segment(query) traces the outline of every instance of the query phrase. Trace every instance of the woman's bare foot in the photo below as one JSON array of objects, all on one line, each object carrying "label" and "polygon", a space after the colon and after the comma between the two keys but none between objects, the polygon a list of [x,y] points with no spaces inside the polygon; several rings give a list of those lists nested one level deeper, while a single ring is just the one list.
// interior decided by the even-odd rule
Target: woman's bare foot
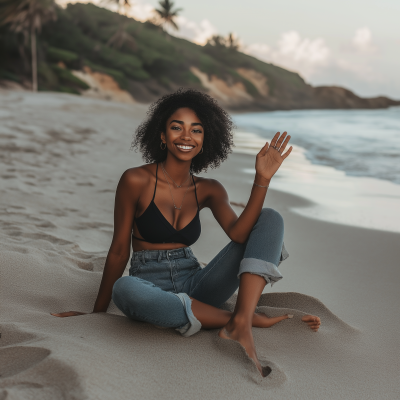
[{"label": "woman's bare foot", "polygon": [[317,332],[321,324],[321,322],[320,318],[312,315],[306,315],[302,317],[302,321],[306,322],[310,327],[313,331]]},{"label": "woman's bare foot", "polygon": [[251,324],[236,323],[231,319],[218,333],[219,337],[226,339],[233,340],[238,342],[244,347],[247,354],[255,363],[258,369],[263,376],[262,368],[260,363],[257,357],[251,328]]},{"label": "woman's bare foot", "polygon": [[290,318],[294,317],[293,316],[288,314],[276,317],[268,317],[266,314],[262,313],[255,313],[253,319],[252,323],[254,328],[255,327],[268,328],[281,321]]}]

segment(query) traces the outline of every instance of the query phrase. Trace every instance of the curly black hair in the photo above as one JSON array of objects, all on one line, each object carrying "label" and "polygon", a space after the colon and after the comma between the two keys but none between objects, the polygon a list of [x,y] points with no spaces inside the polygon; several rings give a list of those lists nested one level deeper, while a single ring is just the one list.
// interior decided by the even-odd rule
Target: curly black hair
[{"label": "curly black hair", "polygon": [[217,168],[228,156],[232,152],[231,148],[233,145],[233,133],[234,125],[231,118],[227,112],[220,107],[215,99],[204,93],[197,90],[181,88],[175,92],[162,97],[151,105],[147,113],[148,116],[146,120],[140,124],[136,130],[131,149],[139,149],[142,154],[143,159],[148,163],[155,162],[159,163],[166,159],[167,151],[160,149],[161,137],[161,132],[165,132],[167,121],[170,117],[177,109],[185,107],[192,109],[201,121],[204,129],[204,135],[203,152],[193,158],[190,169],[192,173],[198,173],[202,171],[206,171],[208,167]]}]

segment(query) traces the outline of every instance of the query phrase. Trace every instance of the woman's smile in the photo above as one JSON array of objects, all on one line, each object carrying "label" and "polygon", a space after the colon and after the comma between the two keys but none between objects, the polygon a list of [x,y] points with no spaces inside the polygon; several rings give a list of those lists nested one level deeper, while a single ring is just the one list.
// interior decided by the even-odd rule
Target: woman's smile
[{"label": "woman's smile", "polygon": [[182,144],[178,144],[180,143],[176,144],[175,145],[178,150],[186,153],[192,151],[195,147],[194,145]]}]

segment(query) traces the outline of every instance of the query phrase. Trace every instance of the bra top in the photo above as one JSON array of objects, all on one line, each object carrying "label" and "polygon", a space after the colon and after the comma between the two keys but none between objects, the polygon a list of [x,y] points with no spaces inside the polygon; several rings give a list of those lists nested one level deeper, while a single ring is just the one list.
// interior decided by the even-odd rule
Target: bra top
[{"label": "bra top", "polygon": [[196,185],[192,174],[192,179],[195,190],[195,194],[197,205],[197,212],[194,218],[184,228],[177,230],[171,225],[158,208],[154,201],[158,178],[158,165],[157,163],[156,174],[156,182],[153,197],[149,205],[143,213],[139,217],[134,219],[138,230],[143,239],[137,237],[132,234],[132,237],[139,240],[151,243],[181,243],[190,246],[198,240],[201,232],[201,225],[199,215],[199,206],[197,196]]}]

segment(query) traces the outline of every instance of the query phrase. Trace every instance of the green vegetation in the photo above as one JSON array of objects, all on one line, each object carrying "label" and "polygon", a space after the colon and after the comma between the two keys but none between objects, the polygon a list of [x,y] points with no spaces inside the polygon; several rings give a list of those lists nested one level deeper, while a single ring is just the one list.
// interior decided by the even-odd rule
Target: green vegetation
[{"label": "green vegetation", "polygon": [[79,58],[78,54],[67,50],[60,49],[53,47],[49,46],[47,49],[47,56],[49,61],[56,61],[54,62],[61,61],[66,63],[70,63],[79,59]]},{"label": "green vegetation", "polygon": [[[22,35],[26,44],[30,36],[32,81],[32,87],[33,91],[37,91],[38,87],[37,76],[37,35],[41,30],[43,24],[56,19],[56,7],[55,0],[9,0],[1,2],[0,15],[0,24],[7,24],[10,30],[17,35]],[[26,58],[24,50],[20,48],[20,52],[26,66]]]},{"label": "green vegetation", "polygon": [[[179,86],[201,88],[201,81],[189,70],[192,65],[210,76],[213,75],[231,84],[241,81],[248,93],[256,99],[261,97],[254,85],[237,72],[238,67],[252,69],[264,75],[267,79],[270,95],[277,95],[283,92],[305,90],[308,86],[298,74],[283,69],[240,52],[237,39],[231,34],[225,39],[217,36],[212,38],[206,46],[200,46],[186,40],[170,36],[159,27],[151,22],[142,23],[125,16],[91,4],[70,4],[64,9],[56,7],[57,19],[46,23],[43,27],[37,41],[38,73],[39,90],[50,90],[77,93],[88,86],[74,76],[71,71],[80,70],[87,66],[96,71],[108,74],[116,80],[121,87],[132,92],[140,85],[156,97]],[[10,30],[10,25],[2,25],[0,29],[0,79],[7,79],[19,82],[30,78],[32,71],[29,61],[30,48],[26,46],[23,33]],[[164,0],[159,5],[168,8],[170,22],[178,11],[172,2]]]}]

